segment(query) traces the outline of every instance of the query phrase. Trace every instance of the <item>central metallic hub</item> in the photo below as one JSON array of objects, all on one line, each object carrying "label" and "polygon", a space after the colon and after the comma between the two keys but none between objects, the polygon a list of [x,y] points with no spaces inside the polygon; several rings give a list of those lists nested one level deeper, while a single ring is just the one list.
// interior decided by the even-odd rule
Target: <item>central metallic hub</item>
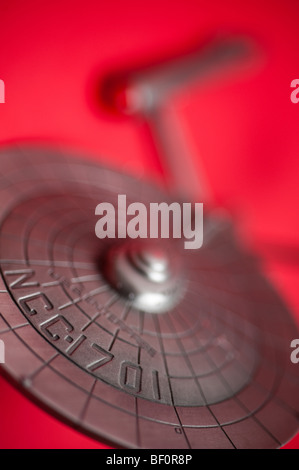
[{"label": "central metallic hub", "polygon": [[107,257],[105,268],[106,277],[113,287],[124,297],[131,301],[133,307],[144,312],[155,313],[163,313],[170,310],[179,302],[183,295],[184,291],[184,284],[181,274],[179,258],[173,254],[170,255],[166,250],[156,245],[145,244],[144,246],[138,245],[127,244],[111,249]]}]

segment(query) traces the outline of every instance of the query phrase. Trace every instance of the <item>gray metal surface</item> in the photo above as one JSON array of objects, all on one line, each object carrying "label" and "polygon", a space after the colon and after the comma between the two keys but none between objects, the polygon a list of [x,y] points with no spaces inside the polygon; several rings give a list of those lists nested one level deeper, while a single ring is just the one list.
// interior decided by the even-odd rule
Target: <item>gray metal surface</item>
[{"label": "gray metal surface", "polygon": [[299,394],[298,367],[290,362],[290,340],[299,336],[292,317],[275,291],[263,277],[254,259],[240,250],[230,227],[218,229],[214,220],[205,219],[203,248],[196,250],[184,250],[177,241],[169,241],[168,250],[180,258],[183,276],[184,290],[180,300],[164,313],[154,314],[140,310],[108,281],[105,272],[108,254],[116,245],[114,240],[99,240],[94,233],[96,218],[94,212],[97,204],[104,201],[116,204],[118,194],[127,194],[127,201],[150,202],[167,201],[166,196],[145,183],[92,164],[44,150],[14,148],[1,152],[0,161],[0,337],[5,343],[6,363],[0,367],[15,383],[40,404],[81,430],[119,446],[139,448],[274,448],[287,441],[298,430]]},{"label": "gray metal surface", "polygon": [[165,313],[174,308],[182,299],[185,293],[185,282],[182,270],[182,261],[180,256],[177,256],[175,249],[169,250],[165,248],[165,241],[161,240],[158,244],[153,241],[149,242],[148,240],[140,242],[135,239],[134,243],[130,242],[126,242],[119,246],[108,251],[105,263],[104,271],[108,281],[123,297],[129,299],[131,307],[144,312],[152,314],[158,314]]}]

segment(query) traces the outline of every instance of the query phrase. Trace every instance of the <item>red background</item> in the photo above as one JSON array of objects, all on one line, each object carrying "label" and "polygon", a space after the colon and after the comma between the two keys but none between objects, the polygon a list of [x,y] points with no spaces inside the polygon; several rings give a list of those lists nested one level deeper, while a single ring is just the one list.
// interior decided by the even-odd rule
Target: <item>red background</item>
[{"label": "red background", "polygon": [[[117,66],[155,60],[176,53],[183,46],[219,32],[244,33],[255,39],[262,54],[262,60],[256,71],[241,74],[235,79],[222,79],[220,75],[202,86],[196,86],[177,101],[177,108],[183,123],[192,137],[192,146],[206,173],[215,202],[227,208],[232,214],[245,240],[261,254],[267,271],[299,323],[298,265],[299,257],[298,179],[299,173],[299,106],[290,102],[290,82],[299,76],[299,4],[297,0],[273,1],[248,1],[154,0],[58,1],[44,2],[29,0],[23,1],[0,1],[0,77],[6,84],[6,103],[0,105],[0,143],[23,142],[37,142],[92,155],[100,161],[134,174],[158,178],[160,167],[144,127],[140,122],[107,114],[99,105],[95,95],[97,79]],[[78,433],[40,410],[0,378],[0,448],[77,448],[102,447],[98,443]],[[286,446],[299,448],[298,435]]]}]

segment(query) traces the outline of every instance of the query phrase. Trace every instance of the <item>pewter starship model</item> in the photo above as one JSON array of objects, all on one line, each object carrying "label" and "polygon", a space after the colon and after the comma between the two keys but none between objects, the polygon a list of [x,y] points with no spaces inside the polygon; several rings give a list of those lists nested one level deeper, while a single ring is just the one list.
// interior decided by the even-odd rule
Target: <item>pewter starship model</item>
[{"label": "pewter starship model", "polygon": [[128,203],[136,201],[145,203],[167,201],[168,195],[146,183],[82,160],[43,149],[14,147],[1,152],[0,159],[0,337],[5,343],[6,361],[1,368],[7,377],[40,405],[78,429],[117,447],[142,448],[276,448],[290,439],[298,429],[299,379],[296,367],[290,360],[290,341],[298,334],[290,313],[279,296],[263,276],[256,260],[240,247],[230,224],[220,224],[212,213],[204,220],[204,244],[199,250],[184,250],[182,240],[157,240],[153,243],[130,240],[98,239],[95,235],[95,206],[104,201],[117,205],[117,194],[126,194]]}]

